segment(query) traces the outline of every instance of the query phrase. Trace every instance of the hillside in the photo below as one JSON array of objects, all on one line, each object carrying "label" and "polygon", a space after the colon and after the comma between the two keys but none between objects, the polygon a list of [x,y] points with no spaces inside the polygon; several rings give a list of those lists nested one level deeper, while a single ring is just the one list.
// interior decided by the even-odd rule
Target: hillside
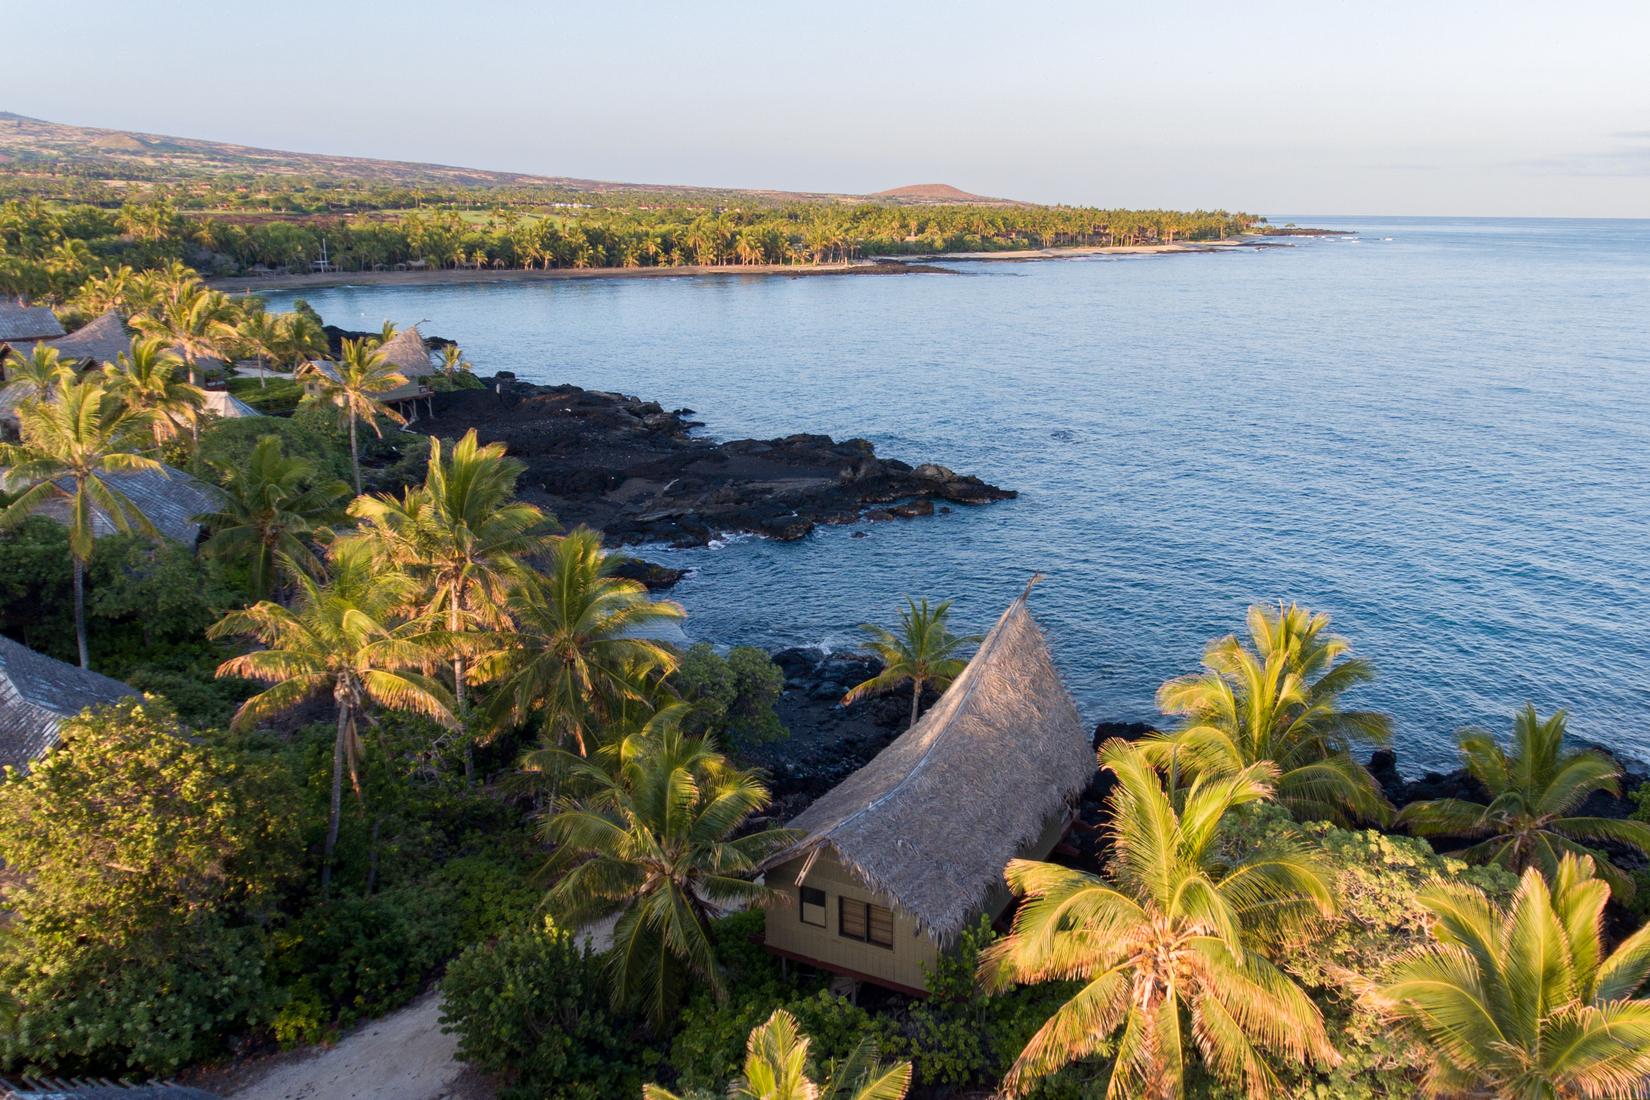
[{"label": "hillside", "polygon": [[684,197],[717,195],[783,202],[801,200],[850,202],[872,199],[898,203],[1005,203],[934,184],[895,189],[870,196],[623,182],[497,171],[447,165],[275,150],[192,138],[55,123],[0,110],[0,172],[57,176],[70,175],[112,183],[182,183],[209,178],[288,177],[312,182],[389,184],[408,187],[541,188],[576,194],[651,193]]},{"label": "hillside", "polygon": [[904,203],[929,203],[995,205],[1029,205],[1016,200],[988,197],[967,192],[949,184],[927,183],[902,186],[869,194],[866,198]]}]

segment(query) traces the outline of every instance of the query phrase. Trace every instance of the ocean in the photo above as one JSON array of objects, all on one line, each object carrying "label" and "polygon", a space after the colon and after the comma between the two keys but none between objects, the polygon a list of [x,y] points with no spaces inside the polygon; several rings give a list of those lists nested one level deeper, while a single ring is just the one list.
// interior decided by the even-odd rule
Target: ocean
[{"label": "ocean", "polygon": [[[733,537],[701,550],[657,550],[657,560],[694,570],[671,594],[688,608],[687,634],[722,644],[854,646],[862,622],[890,623],[906,594],[953,599],[958,630],[984,630],[1034,571],[1048,574],[1031,599],[1067,683],[1089,720],[1153,720],[1155,688],[1166,678],[1196,670],[1206,642],[1241,628],[1251,602],[1293,600],[1326,613],[1379,673],[1352,701],[1392,713],[1403,770],[1451,766],[1455,730],[1475,723],[1505,734],[1515,707],[1568,708],[1574,735],[1650,760],[1650,222],[1295,216],[1284,221],[1356,231],[1356,237],[1290,239],[1288,247],[1211,253],[947,263],[956,275],[614,279],[475,286],[316,289],[303,295],[331,324],[374,329],[386,318],[459,341],[482,374],[509,369],[525,380],[619,390],[692,410],[720,438],[814,432],[869,438],[884,455],[943,464],[1020,492],[1019,500],[925,519],[824,529],[797,544]],[[272,308],[289,308],[293,293],[270,294]]]}]

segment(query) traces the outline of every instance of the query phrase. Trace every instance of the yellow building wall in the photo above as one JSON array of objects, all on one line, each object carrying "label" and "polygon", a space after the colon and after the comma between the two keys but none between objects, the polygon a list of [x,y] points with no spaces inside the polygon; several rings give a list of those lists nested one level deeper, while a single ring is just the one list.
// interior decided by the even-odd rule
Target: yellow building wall
[{"label": "yellow building wall", "polygon": [[[806,861],[804,856],[769,869],[764,881],[784,895],[786,902],[769,906],[765,916],[765,944],[782,954],[812,960],[823,967],[916,991],[926,990],[925,966],[931,968],[940,953],[938,945],[898,906],[867,891],[827,847],[819,853],[803,884],[826,892],[826,922],[824,928],[802,923],[797,878]],[[838,929],[840,897],[881,905],[893,911],[894,926],[893,945],[891,949],[842,937]],[[1043,833],[1023,852],[1027,858],[1044,859],[1063,834],[1066,820],[1063,814],[1051,818]],[[1012,898],[1001,881],[991,891],[982,910],[995,919]]]}]

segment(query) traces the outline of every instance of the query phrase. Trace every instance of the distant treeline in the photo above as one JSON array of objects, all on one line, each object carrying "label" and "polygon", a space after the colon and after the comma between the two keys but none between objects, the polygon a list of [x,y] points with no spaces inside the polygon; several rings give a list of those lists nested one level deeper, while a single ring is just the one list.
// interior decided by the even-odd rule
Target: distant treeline
[{"label": "distant treeline", "polygon": [[671,205],[540,204],[536,209],[504,205],[478,211],[448,207],[296,218],[281,215],[186,211],[164,195],[154,201],[110,207],[29,199],[0,202],[0,292],[54,302],[68,301],[87,279],[124,264],[139,270],[182,261],[211,276],[267,270],[306,271],[322,256],[342,271],[365,271],[400,267],[623,268],[701,264],[805,264],[841,262],[867,256],[1095,245],[1132,245],[1226,238],[1254,228],[1262,219],[1223,211],[1138,211],[1069,207],[802,202],[732,208],[677,202]]}]

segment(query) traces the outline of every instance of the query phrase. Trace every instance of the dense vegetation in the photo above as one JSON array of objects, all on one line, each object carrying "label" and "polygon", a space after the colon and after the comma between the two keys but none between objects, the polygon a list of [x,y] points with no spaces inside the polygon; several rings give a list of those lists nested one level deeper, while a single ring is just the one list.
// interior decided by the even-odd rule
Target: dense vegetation
[{"label": "dense vegetation", "polygon": [[[868,992],[856,1003],[831,994],[823,974],[781,966],[754,941],[767,891],[752,880],[763,858],[791,838],[770,816],[769,781],[740,764],[740,748],[785,735],[774,711],[783,679],[763,653],[657,642],[634,628],[681,618],[682,609],[617,576],[594,531],[566,531],[514,494],[520,467],[499,447],[390,431],[382,334],[330,348],[304,311],[278,318],[212,294],[187,272],[165,267],[87,282],[70,296],[118,293],[141,333],[117,362],[78,372],[45,356],[13,365],[22,438],[0,453],[12,476],[0,516],[0,630],[37,648],[125,678],[149,696],[69,721],[61,745],[25,773],[1,778],[0,1071],[165,1074],[243,1045],[307,1043],[401,1004],[439,977],[461,1052],[518,1097],[752,1095],[948,1096],[986,1088],[1055,1100],[1086,1095],[1394,1097],[1436,1092],[1623,1097],[1650,1071],[1650,936],[1621,905],[1650,842],[1650,824],[1580,816],[1580,800],[1620,784],[1614,760],[1565,746],[1562,718],[1519,717],[1510,752],[1485,733],[1463,735],[1462,749],[1485,800],[1413,805],[1400,821],[1463,848],[1440,857],[1424,839],[1380,833],[1392,808],[1352,750],[1380,740],[1387,721],[1343,701],[1372,671],[1322,617],[1293,606],[1254,609],[1247,638],[1213,642],[1201,672],[1165,684],[1159,702],[1178,726],[1140,743],[1108,742],[1095,777],[1109,791],[1100,859],[1086,867],[1015,861],[1004,872],[1021,904],[1006,936],[981,921],[931,971],[926,1001]],[[280,416],[219,423],[203,413],[195,379],[221,357],[288,365],[330,352],[339,360]],[[887,670],[852,693],[945,688],[967,643],[947,631],[946,603],[910,602],[893,629],[870,632]],[[198,549],[161,541],[110,475],[162,462],[189,469],[224,491]],[[127,521],[114,536],[34,514],[46,498],[78,496]],[[595,917],[614,917],[613,950],[582,948],[573,932]]]},{"label": "dense vegetation", "polygon": [[1223,212],[1134,211],[1065,207],[803,203],[730,207],[679,202],[614,206],[498,204],[474,211],[450,197],[407,211],[389,206],[403,196],[380,196],[386,207],[351,216],[227,216],[223,205],[200,212],[183,209],[173,191],[162,189],[147,201],[111,200],[105,205],[49,203],[38,198],[0,202],[0,293],[91,306],[75,292],[90,279],[127,268],[138,272],[181,260],[212,276],[269,270],[307,271],[322,254],[344,271],[364,271],[401,265],[441,267],[575,268],[828,263],[869,256],[1087,245],[1145,244],[1233,237],[1256,227],[1258,218]]}]

